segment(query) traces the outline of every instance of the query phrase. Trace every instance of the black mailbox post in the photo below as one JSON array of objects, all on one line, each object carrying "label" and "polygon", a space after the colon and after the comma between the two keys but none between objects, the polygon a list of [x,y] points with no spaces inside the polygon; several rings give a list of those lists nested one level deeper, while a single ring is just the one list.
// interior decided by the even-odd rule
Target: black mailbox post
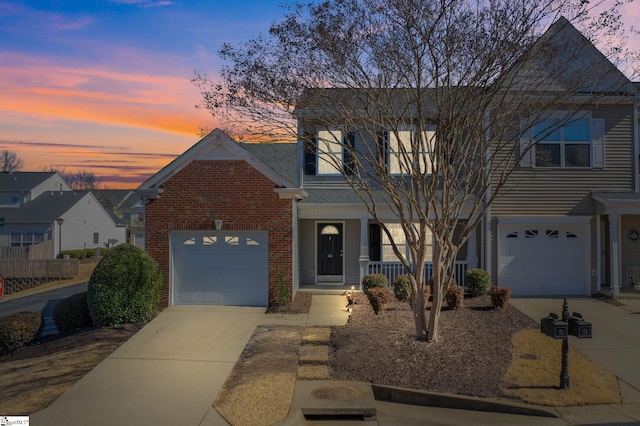
[{"label": "black mailbox post", "polygon": [[569,349],[568,342],[568,336],[571,335],[580,338],[592,338],[592,328],[591,324],[583,319],[582,314],[574,313],[570,318],[567,299],[565,298],[563,303],[562,318],[558,319],[558,315],[551,313],[548,316],[541,319],[541,331],[542,333],[555,339],[562,339],[562,366],[560,376],[560,389],[568,389],[570,379],[568,369],[568,353]]}]

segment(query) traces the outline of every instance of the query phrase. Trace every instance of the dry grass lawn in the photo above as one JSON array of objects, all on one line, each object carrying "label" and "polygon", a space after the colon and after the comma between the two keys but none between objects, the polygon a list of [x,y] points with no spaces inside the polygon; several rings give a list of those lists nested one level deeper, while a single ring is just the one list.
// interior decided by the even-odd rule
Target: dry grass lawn
[{"label": "dry grass lawn", "polygon": [[503,378],[504,388],[507,395],[514,396],[528,403],[550,406],[569,406],[599,404],[621,404],[619,385],[616,376],[574,348],[569,345],[569,365],[570,385],[569,389],[560,389],[561,351],[562,341],[544,335],[537,329],[519,331],[513,338],[513,360]]}]

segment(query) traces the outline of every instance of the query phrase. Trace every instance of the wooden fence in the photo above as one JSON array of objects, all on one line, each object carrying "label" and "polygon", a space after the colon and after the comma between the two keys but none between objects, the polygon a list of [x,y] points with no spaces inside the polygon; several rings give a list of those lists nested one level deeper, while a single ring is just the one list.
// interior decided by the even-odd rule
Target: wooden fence
[{"label": "wooden fence", "polygon": [[49,240],[42,243],[29,246],[12,247],[8,246],[0,247],[0,260],[41,260],[52,259],[54,256],[54,240]]},{"label": "wooden fence", "polygon": [[79,273],[79,259],[57,259],[37,260],[15,259],[8,260],[6,259],[0,259],[0,276],[6,279],[27,278],[60,279],[77,277]]}]

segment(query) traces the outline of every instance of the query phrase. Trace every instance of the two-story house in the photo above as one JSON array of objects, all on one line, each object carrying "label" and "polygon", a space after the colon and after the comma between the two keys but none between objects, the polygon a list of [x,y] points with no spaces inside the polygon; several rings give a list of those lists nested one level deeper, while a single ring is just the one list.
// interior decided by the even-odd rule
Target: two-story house
[{"label": "two-story house", "polygon": [[[89,191],[74,191],[58,172],[15,172],[0,174],[0,217],[5,225],[0,229],[0,247],[25,248],[25,252],[32,256],[38,252],[38,258],[54,258],[62,251],[67,250],[111,246],[125,241],[126,229],[115,222],[113,217],[106,211]],[[43,247],[43,250],[36,251],[34,247]]]},{"label": "two-story house", "polygon": [[[364,147],[376,152],[390,174],[402,174],[401,147],[410,138],[411,128],[390,132],[377,128],[368,141],[357,133],[313,125],[313,116],[298,110],[298,131],[303,136],[298,142],[266,144],[237,143],[216,129],[140,186],[138,190],[146,199],[146,249],[159,263],[165,275],[165,304],[218,304],[266,306],[274,300],[279,283],[283,283],[294,292],[303,286],[313,288],[358,287],[364,275],[375,272],[386,274],[391,280],[404,271],[385,232],[381,232],[381,221],[390,232],[402,255],[409,256],[397,216],[385,206],[385,194],[379,193],[378,221],[374,218],[337,168],[348,171],[353,165],[353,153]],[[640,195],[638,185],[638,90],[571,25],[566,22],[549,30],[578,43],[589,64],[591,58],[613,76],[620,89],[552,132],[536,131],[537,126],[546,127],[543,119],[517,142],[523,148],[514,173],[458,255],[453,275],[464,284],[464,270],[475,267],[487,268],[497,285],[510,287],[514,295],[591,295],[610,285],[612,293],[636,280],[640,261]],[[424,130],[423,138],[437,137],[437,128]],[[430,273],[430,260],[427,252],[426,273]]]}]

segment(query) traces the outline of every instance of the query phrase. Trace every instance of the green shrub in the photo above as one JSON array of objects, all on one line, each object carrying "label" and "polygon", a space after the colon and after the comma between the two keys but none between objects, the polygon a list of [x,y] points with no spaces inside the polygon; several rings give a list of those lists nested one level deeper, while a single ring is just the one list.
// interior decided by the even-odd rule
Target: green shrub
[{"label": "green shrub", "polygon": [[511,295],[511,292],[509,288],[505,287],[500,288],[496,286],[491,286],[491,298],[493,306],[497,309],[503,309],[507,307],[509,303]]},{"label": "green shrub", "polygon": [[368,293],[369,289],[374,288],[388,288],[389,284],[386,276],[382,274],[370,274],[363,277],[362,284],[362,289],[365,294]]},{"label": "green shrub", "polygon": [[374,311],[376,315],[383,311],[390,298],[390,292],[388,288],[376,287],[371,287],[366,293],[367,297],[369,300],[370,304]]},{"label": "green shrub", "polygon": [[487,271],[479,268],[474,268],[466,271],[465,276],[465,283],[468,289],[468,293],[470,297],[474,297],[481,296],[489,294],[489,292],[491,285],[491,280],[490,276]]},{"label": "green shrub", "polygon": [[274,285],[275,303],[274,301],[275,306],[282,306],[287,304],[292,300],[291,287],[290,283],[285,280],[283,271],[281,267],[277,270],[277,274]]},{"label": "green shrub", "polygon": [[464,288],[460,286],[456,285],[451,285],[447,290],[444,295],[444,299],[450,309],[458,309],[464,307]]},{"label": "green shrub", "polygon": [[66,254],[69,258],[74,259],[82,259],[83,257],[83,250],[62,250],[58,256],[58,258],[63,258]]},{"label": "green shrub", "polygon": [[402,274],[397,276],[394,283],[394,294],[397,300],[405,302],[411,302],[412,293],[412,289],[410,276],[406,274]]},{"label": "green shrub", "polygon": [[84,258],[88,258],[95,257],[96,255],[96,249],[83,249],[82,252],[83,252],[83,256]]},{"label": "green shrub", "polygon": [[36,340],[42,331],[44,326],[44,320],[41,314],[36,312],[21,311],[0,317],[0,354],[8,353],[25,346]]},{"label": "green shrub", "polygon": [[149,320],[155,316],[161,307],[163,290],[163,274],[157,262],[141,249],[129,244],[122,244],[110,250],[100,261],[92,274],[89,282],[87,300],[89,311],[94,324],[98,326],[108,326]]},{"label": "green shrub", "polygon": [[88,308],[87,301],[87,292],[82,292],[68,297],[58,303],[53,310],[53,318],[59,333],[64,334],[79,329],[91,327],[93,324]]}]

